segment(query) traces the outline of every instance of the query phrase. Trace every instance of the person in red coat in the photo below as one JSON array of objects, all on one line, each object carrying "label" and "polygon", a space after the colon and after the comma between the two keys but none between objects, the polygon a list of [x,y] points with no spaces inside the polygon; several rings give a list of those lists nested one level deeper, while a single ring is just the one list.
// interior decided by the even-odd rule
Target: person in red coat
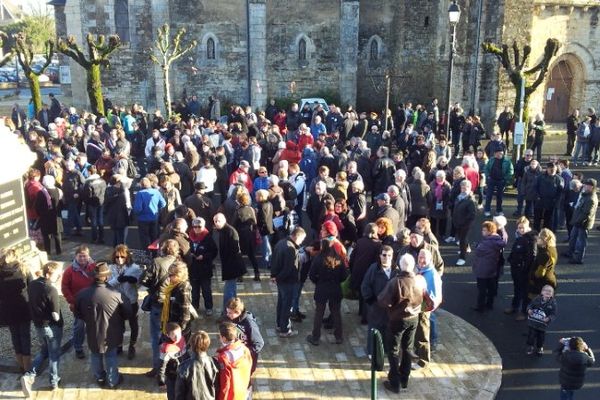
[{"label": "person in red coat", "polygon": [[286,141],[286,147],[281,154],[280,160],[287,160],[289,164],[298,164],[301,159],[301,154],[298,149],[298,145],[292,141]]},{"label": "person in red coat", "polygon": [[248,393],[250,382],[252,363],[251,354],[249,350],[238,337],[238,330],[235,324],[226,321],[219,326],[219,336],[223,347],[217,350],[215,357],[215,361],[218,369],[218,381],[217,400],[244,400],[248,398]]},{"label": "person in red coat", "polygon": [[[63,295],[68,303],[72,312],[75,307],[76,296],[80,291],[89,287],[94,281],[94,272],[95,265],[89,254],[89,248],[85,245],[80,245],[76,250],[75,258],[70,266],[66,268],[63,274],[61,285],[61,290]],[[83,344],[85,337],[85,325],[83,320],[74,317],[73,328],[73,346],[75,350],[77,358],[82,359],[86,357],[83,351]]]},{"label": "person in red coat", "polygon": [[41,173],[38,169],[34,168],[30,168],[28,172],[28,178],[25,184],[25,198],[27,217],[29,221],[30,225],[37,220],[39,216],[36,210],[35,206],[35,202],[37,198],[38,193],[42,191],[43,187],[40,181]]},{"label": "person in red coat", "polygon": [[249,174],[249,164],[246,160],[242,160],[239,165],[238,169],[231,174],[229,180],[230,186],[239,182],[244,184],[244,185],[248,190],[249,194],[253,192],[253,185],[252,180]]},{"label": "person in red coat", "polygon": [[311,133],[309,128],[304,124],[301,124],[298,130],[299,130],[298,147],[299,151],[302,152],[308,145],[313,146],[314,142],[314,139]]}]

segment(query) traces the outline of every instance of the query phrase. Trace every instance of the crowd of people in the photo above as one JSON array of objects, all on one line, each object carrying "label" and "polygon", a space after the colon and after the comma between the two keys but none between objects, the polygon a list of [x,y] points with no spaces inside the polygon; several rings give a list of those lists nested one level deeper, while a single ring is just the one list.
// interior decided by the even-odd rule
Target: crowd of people
[{"label": "crowd of people", "polygon": [[[358,298],[360,323],[382,332],[390,369],[384,387],[395,393],[407,387],[411,370],[429,367],[440,337],[436,311],[443,301],[442,280],[448,261],[441,257],[440,246],[458,245],[457,267],[467,264],[469,252],[478,292],[473,309],[482,313],[492,309],[505,262],[509,262],[515,295],[505,312],[529,323],[526,353],[543,355],[544,332],[556,315],[556,233],[566,227],[569,262],[582,265],[597,209],[596,181],[568,168],[571,163],[597,161],[600,125],[592,108],[581,122],[577,111],[568,118],[569,156],[574,149],[573,159],[549,157],[542,166],[543,116],[539,113],[529,126],[525,155],[514,163],[508,156],[515,118],[508,108],[497,119],[498,128],[487,135],[478,116],[464,116],[459,104],[441,115],[435,98],[429,105],[402,104],[395,112],[367,113],[330,105],[327,114],[319,104],[280,110],[273,100],[264,112],[232,105],[223,120],[215,120],[215,98],[208,114],[202,118],[197,98],[176,104],[177,113],[166,119],[157,110],[151,118],[138,103],[129,108],[108,106],[106,117],[64,108],[53,95],[51,109],[29,121],[17,107],[12,119],[14,131],[37,156],[24,181],[29,230],[48,254],[62,254],[62,233],[76,239],[88,223],[91,243],[106,243],[105,227],[111,227],[112,259],[94,262],[86,245],[78,246],[72,263],[62,272],[51,261],[33,278],[10,250],[5,251],[0,268],[0,321],[10,326],[25,394],[29,394],[42,359],[50,358],[50,385],[57,387],[63,321],[54,284],[59,284],[73,315],[73,345],[77,359],[84,359],[86,337],[94,376],[100,386],[118,387],[123,377],[118,371],[118,354],[123,353],[125,321],[131,331],[126,357],[135,359],[139,310],[149,312],[149,332],[152,348],[152,368],[145,374],[166,388],[169,399],[244,399],[252,389],[251,381],[264,343],[256,320],[238,296],[237,286],[251,266],[255,282],[267,275],[277,287],[276,330],[281,339],[297,336],[293,323],[300,323],[308,316],[299,308],[306,279],[314,283],[313,329],[305,341],[319,347],[323,329],[332,329],[336,345],[345,342],[340,306],[344,298]],[[561,358],[565,376],[579,384],[562,384],[565,391],[577,390],[583,383],[584,366],[593,364],[593,353],[579,338],[561,342]],[[194,319],[214,316],[213,279],[216,260],[220,262],[223,296],[218,328],[221,345],[213,358],[208,355],[210,336],[194,327]],[[513,236],[507,231],[502,199],[510,186],[517,189],[517,229]],[[34,323],[43,349],[31,363],[29,323]],[[137,265],[130,247],[145,250],[153,255],[148,265]],[[480,209],[485,218],[479,235],[474,227]],[[138,238],[129,237],[130,226],[137,226]],[[149,294],[139,300],[138,289],[143,286]],[[374,351],[370,343],[364,343],[370,358]],[[443,135],[447,123],[452,136]]]}]

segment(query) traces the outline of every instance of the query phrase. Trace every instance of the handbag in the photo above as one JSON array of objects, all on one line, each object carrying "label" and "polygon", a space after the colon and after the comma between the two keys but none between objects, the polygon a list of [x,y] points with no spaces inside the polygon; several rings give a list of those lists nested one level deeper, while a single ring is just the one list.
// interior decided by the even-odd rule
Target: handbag
[{"label": "handbag", "polygon": [[345,299],[350,300],[358,300],[359,296],[358,292],[353,289],[352,290],[351,281],[351,275],[349,275],[341,284],[342,297]]},{"label": "handbag", "polygon": [[149,312],[151,311],[152,303],[150,294],[147,294],[143,299],[141,304],[140,309],[145,312]]}]

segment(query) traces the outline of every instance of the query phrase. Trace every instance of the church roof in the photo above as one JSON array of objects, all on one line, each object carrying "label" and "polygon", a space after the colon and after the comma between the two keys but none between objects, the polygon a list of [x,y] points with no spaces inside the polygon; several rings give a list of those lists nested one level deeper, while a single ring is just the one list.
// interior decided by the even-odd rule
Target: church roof
[{"label": "church roof", "polygon": [[65,6],[66,4],[66,0],[51,0],[46,4],[53,6]]}]

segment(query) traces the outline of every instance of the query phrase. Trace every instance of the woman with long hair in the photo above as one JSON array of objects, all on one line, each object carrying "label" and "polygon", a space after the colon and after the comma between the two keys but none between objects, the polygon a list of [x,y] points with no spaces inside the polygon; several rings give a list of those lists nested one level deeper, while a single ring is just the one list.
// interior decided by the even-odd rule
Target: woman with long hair
[{"label": "woman with long hair", "polygon": [[[138,294],[139,280],[143,271],[137,264],[133,262],[132,255],[128,247],[123,244],[119,244],[115,248],[111,257],[111,263],[109,267],[111,271],[111,276],[108,281],[108,284],[123,294],[131,303],[132,313],[128,321],[131,331],[128,353],[128,359],[133,359],[136,353],[135,346],[139,333],[138,310]],[[119,346],[118,353],[122,352],[122,346]]]},{"label": "woman with long hair", "polygon": [[181,261],[176,261],[170,266],[168,271],[169,283],[164,290],[164,299],[161,316],[161,331],[166,334],[166,327],[169,322],[175,322],[180,326],[185,337],[189,337],[190,332],[191,310],[191,286],[189,282],[187,265]]},{"label": "woman with long hair", "polygon": [[557,279],[555,273],[555,268],[557,260],[556,238],[554,234],[551,230],[544,228],[539,233],[537,240],[537,251],[534,263],[529,271],[529,276],[527,289],[529,301],[537,297],[545,285],[550,285],[555,290],[557,286]]},{"label": "woman with long hair", "polygon": [[326,306],[329,305],[336,344],[343,343],[341,314],[340,310],[342,297],[341,284],[347,277],[347,271],[344,263],[342,259],[333,247],[331,240],[325,239],[321,241],[321,252],[314,259],[309,272],[309,278],[315,285],[314,299],[316,308],[314,317],[312,334],[307,336],[307,341],[315,346],[319,344],[321,333],[321,326]]},{"label": "woman with long hair", "polygon": [[250,261],[254,271],[254,281],[260,281],[260,272],[258,268],[258,263],[256,259],[255,244],[256,237],[254,229],[257,225],[257,222],[255,210],[252,208],[250,196],[247,192],[241,192],[237,197],[238,207],[234,214],[232,224],[239,234],[240,240],[240,245],[242,254],[246,255]]}]

